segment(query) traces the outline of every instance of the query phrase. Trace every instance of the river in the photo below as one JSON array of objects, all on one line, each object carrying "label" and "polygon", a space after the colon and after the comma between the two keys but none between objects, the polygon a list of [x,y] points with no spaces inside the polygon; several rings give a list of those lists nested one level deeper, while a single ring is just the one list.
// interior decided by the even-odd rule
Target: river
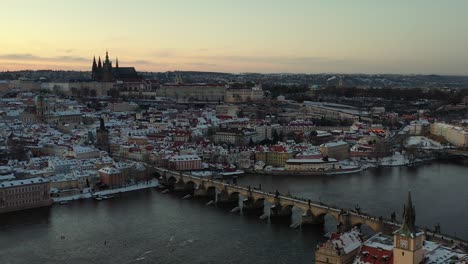
[{"label": "river", "polygon": [[[48,209],[38,209],[0,215],[0,263],[214,263],[312,263],[316,244],[324,240],[323,234],[334,229],[334,222],[328,221],[324,227],[315,226],[302,230],[291,230],[287,224],[271,224],[252,216],[242,216],[228,210],[205,205],[206,201],[190,199],[182,200],[180,194],[163,194],[153,189],[123,194],[112,199],[103,201],[85,200],[73,202],[68,205],[55,205]],[[449,163],[435,163],[414,168],[401,167],[374,169],[355,174],[314,177],[247,175],[239,179],[238,184],[257,186],[262,183],[262,190],[286,193],[343,207],[353,208],[358,204],[363,212],[389,217],[394,210],[400,218],[407,191],[411,189],[416,209],[416,221],[419,226],[432,227],[439,222],[443,232],[468,239],[468,167]]]}]

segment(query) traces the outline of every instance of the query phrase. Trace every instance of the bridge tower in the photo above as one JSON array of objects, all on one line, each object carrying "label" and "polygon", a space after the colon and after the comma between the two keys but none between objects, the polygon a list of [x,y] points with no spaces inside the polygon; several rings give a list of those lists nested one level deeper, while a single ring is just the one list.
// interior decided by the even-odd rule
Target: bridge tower
[{"label": "bridge tower", "polygon": [[394,264],[418,264],[422,262],[424,258],[424,254],[423,243],[425,239],[424,232],[418,231],[415,225],[415,208],[412,203],[411,194],[412,193],[408,192],[407,200],[404,207],[403,216],[403,220],[400,229],[394,232],[394,247],[393,251],[394,255]]}]

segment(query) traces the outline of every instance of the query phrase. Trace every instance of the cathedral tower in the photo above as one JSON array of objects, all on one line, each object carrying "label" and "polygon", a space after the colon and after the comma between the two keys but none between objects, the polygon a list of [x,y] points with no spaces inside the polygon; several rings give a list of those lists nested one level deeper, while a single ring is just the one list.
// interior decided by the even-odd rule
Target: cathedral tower
[{"label": "cathedral tower", "polygon": [[92,70],[92,78],[93,80],[97,80],[97,76],[98,72],[97,69],[97,65],[96,60],[94,55],[93,59]]},{"label": "cathedral tower", "polygon": [[103,68],[102,73],[102,81],[107,82],[111,82],[113,78],[112,77],[112,63],[109,59],[108,53],[106,50],[106,55],[105,60],[102,67]]},{"label": "cathedral tower", "polygon": [[104,123],[104,119],[102,118],[100,118],[100,126],[96,131],[97,138],[96,147],[101,150],[106,151],[109,153],[110,149],[109,148],[109,132],[106,128]]},{"label": "cathedral tower", "polygon": [[402,225],[399,230],[394,232],[394,264],[418,264],[422,262],[424,258],[424,253],[423,244],[425,239],[424,232],[418,231],[415,225],[415,208],[412,203],[411,194],[412,193],[408,192],[407,200],[404,207],[403,216],[403,221]]}]

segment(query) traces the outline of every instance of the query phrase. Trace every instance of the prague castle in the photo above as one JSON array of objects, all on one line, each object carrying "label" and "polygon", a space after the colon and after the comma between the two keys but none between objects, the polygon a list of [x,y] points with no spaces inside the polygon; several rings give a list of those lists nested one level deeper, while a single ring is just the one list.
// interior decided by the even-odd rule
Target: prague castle
[{"label": "prague castle", "polygon": [[102,64],[100,56],[98,59],[98,61],[96,64],[96,57],[93,58],[92,71],[92,81],[103,82],[126,81],[136,81],[142,79],[137,73],[134,67],[119,67],[118,58],[116,58],[115,67],[112,66],[112,62],[109,59],[108,53],[106,50],[106,54],[104,62]]}]

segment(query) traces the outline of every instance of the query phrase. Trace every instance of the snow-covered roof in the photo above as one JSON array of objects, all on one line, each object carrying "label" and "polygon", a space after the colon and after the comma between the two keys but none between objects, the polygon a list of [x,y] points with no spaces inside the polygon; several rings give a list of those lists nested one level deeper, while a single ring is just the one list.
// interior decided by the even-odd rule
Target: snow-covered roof
[{"label": "snow-covered roof", "polygon": [[321,147],[335,147],[339,146],[348,145],[348,143],[342,140],[339,141],[331,142],[326,143],[321,145]]},{"label": "snow-covered roof", "polygon": [[93,152],[97,151],[98,150],[92,147],[78,146],[73,146],[73,151],[77,154]]},{"label": "snow-covered roof", "polygon": [[190,161],[201,160],[200,157],[199,157],[195,155],[176,155],[169,158],[169,161]]},{"label": "snow-covered roof", "polygon": [[118,174],[122,172],[118,169],[112,166],[108,166],[110,167],[105,167],[100,169],[99,172],[107,174]]},{"label": "snow-covered roof", "polygon": [[346,254],[353,251],[361,246],[362,242],[359,230],[356,228],[354,228],[349,231],[341,234],[335,234],[331,236],[331,242],[336,249],[341,251],[342,250]]},{"label": "snow-covered roof", "polygon": [[44,183],[50,182],[49,180],[41,177],[38,177],[34,178],[25,179],[9,181],[4,181],[0,183],[0,188],[7,188],[25,185],[39,184]]},{"label": "snow-covered roof", "polygon": [[332,163],[337,162],[337,160],[332,158],[329,158],[328,161],[324,161],[323,159],[288,159],[287,162],[288,163],[290,164],[291,163],[306,164],[304,163]]},{"label": "snow-covered roof", "polygon": [[444,263],[459,264],[463,264],[468,262],[468,254],[461,253],[449,248],[441,246],[439,246],[433,250],[429,252],[426,252],[426,258],[427,258],[425,263],[432,264],[440,264]]}]

